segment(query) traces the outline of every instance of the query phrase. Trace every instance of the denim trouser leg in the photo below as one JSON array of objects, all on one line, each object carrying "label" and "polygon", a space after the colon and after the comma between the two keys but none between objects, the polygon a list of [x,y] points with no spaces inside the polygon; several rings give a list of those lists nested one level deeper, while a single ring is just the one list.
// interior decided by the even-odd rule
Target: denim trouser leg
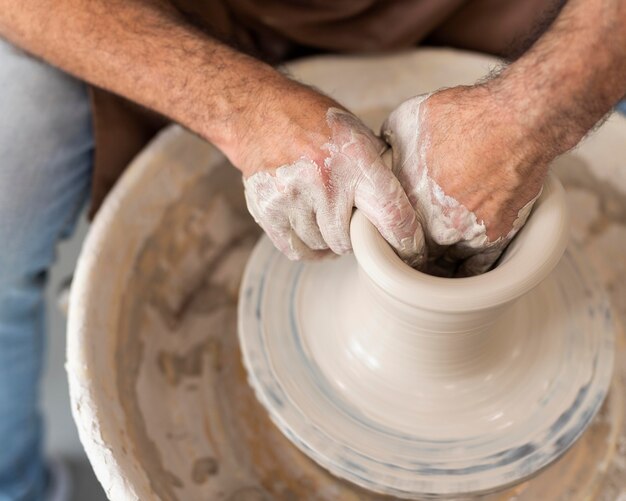
[{"label": "denim trouser leg", "polygon": [[86,200],[90,183],[93,145],[90,108],[85,86],[53,68],[35,60],[0,39],[0,501],[37,501],[43,498],[45,476],[41,452],[42,432],[39,411],[39,382],[43,358],[44,313],[43,294],[47,271],[55,257],[55,246],[60,237],[69,234]]},{"label": "denim trouser leg", "polygon": [[622,114],[626,115],[626,100],[622,100],[617,106],[617,110],[621,112]]}]

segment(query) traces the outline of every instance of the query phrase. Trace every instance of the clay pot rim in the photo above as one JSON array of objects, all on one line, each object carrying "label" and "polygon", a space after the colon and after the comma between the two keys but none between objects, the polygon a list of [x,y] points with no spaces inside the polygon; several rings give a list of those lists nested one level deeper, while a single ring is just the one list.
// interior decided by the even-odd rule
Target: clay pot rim
[{"label": "clay pot rim", "polygon": [[540,283],[552,270],[561,258],[569,240],[569,213],[563,187],[553,174],[549,174],[544,185],[543,192],[535,204],[532,216],[505,253],[498,266],[485,274],[463,278],[445,278],[428,275],[412,268],[401,260],[368,219],[359,211],[355,211],[350,227],[353,250],[360,267],[371,280],[392,297],[408,306],[437,312],[458,313],[492,308],[513,301]]}]

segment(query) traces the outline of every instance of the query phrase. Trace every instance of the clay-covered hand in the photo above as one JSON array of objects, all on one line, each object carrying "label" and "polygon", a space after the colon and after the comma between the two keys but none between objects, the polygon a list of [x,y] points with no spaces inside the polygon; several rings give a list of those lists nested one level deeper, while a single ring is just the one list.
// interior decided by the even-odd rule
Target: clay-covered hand
[{"label": "clay-covered hand", "polygon": [[329,98],[298,84],[293,83],[274,100],[262,103],[256,115],[263,123],[250,123],[240,149],[240,159],[235,159],[243,173],[246,201],[250,212],[278,249],[292,259],[323,257],[331,253],[344,254],[351,250],[349,227],[354,206],[359,208],[403,258],[418,265],[424,243],[422,231],[413,208],[399,182],[381,158],[388,146],[356,117]]},{"label": "clay-covered hand", "polygon": [[393,169],[415,208],[424,230],[428,256],[422,269],[430,273],[445,276],[468,276],[485,272],[490,268],[519,229],[523,226],[540,191],[547,172],[548,163],[533,145],[530,133],[507,112],[506,103],[501,104],[488,86],[479,85],[472,87],[457,87],[409,99],[392,112],[382,127],[382,135],[393,149]]}]

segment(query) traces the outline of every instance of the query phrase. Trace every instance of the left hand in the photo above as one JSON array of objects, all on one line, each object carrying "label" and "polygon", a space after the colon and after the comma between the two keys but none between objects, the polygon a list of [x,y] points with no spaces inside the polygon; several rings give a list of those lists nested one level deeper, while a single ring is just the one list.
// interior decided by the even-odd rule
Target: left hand
[{"label": "left hand", "polygon": [[291,259],[315,259],[334,254],[344,254],[351,251],[350,222],[354,206],[360,209],[401,257],[412,266],[420,264],[424,247],[422,230],[418,223],[414,209],[399,182],[381,156],[388,146],[359,119],[330,98],[297,83],[285,79],[282,83],[259,89],[256,94],[259,104],[240,126],[238,146],[231,152],[230,159],[243,172],[246,201],[249,211],[278,249]]},{"label": "left hand", "polygon": [[471,87],[457,87],[408,99],[392,112],[382,127],[382,135],[393,148],[393,171],[400,181],[418,215],[425,234],[428,258],[423,270],[433,274],[448,276],[468,276],[485,272],[492,266],[528,217],[534,201],[540,193],[550,160],[534,138],[534,131],[527,129],[522,119],[518,119],[498,93],[485,84]]}]

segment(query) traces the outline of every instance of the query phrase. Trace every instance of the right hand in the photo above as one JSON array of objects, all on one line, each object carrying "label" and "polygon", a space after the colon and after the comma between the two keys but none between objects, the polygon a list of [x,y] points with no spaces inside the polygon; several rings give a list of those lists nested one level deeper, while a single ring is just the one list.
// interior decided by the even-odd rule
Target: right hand
[{"label": "right hand", "polygon": [[291,259],[316,258],[332,253],[344,254],[352,250],[349,229],[353,207],[360,209],[404,260],[415,267],[423,260],[424,237],[415,212],[399,182],[381,158],[387,145],[356,117],[331,99],[295,82],[285,81],[281,90],[271,85],[271,96],[258,96],[256,109],[248,117],[235,154],[229,157],[243,173],[246,199],[249,211],[278,249]]},{"label": "right hand", "polygon": [[490,269],[513,238],[526,222],[534,202],[540,194],[550,159],[521,124],[521,120],[507,108],[509,102],[494,98],[495,91],[482,84],[470,87],[452,87],[427,95],[416,96],[404,102],[393,111],[383,125],[382,134],[392,147],[394,171],[416,211],[426,235],[427,261],[421,271],[442,276],[469,276],[484,273]]}]

